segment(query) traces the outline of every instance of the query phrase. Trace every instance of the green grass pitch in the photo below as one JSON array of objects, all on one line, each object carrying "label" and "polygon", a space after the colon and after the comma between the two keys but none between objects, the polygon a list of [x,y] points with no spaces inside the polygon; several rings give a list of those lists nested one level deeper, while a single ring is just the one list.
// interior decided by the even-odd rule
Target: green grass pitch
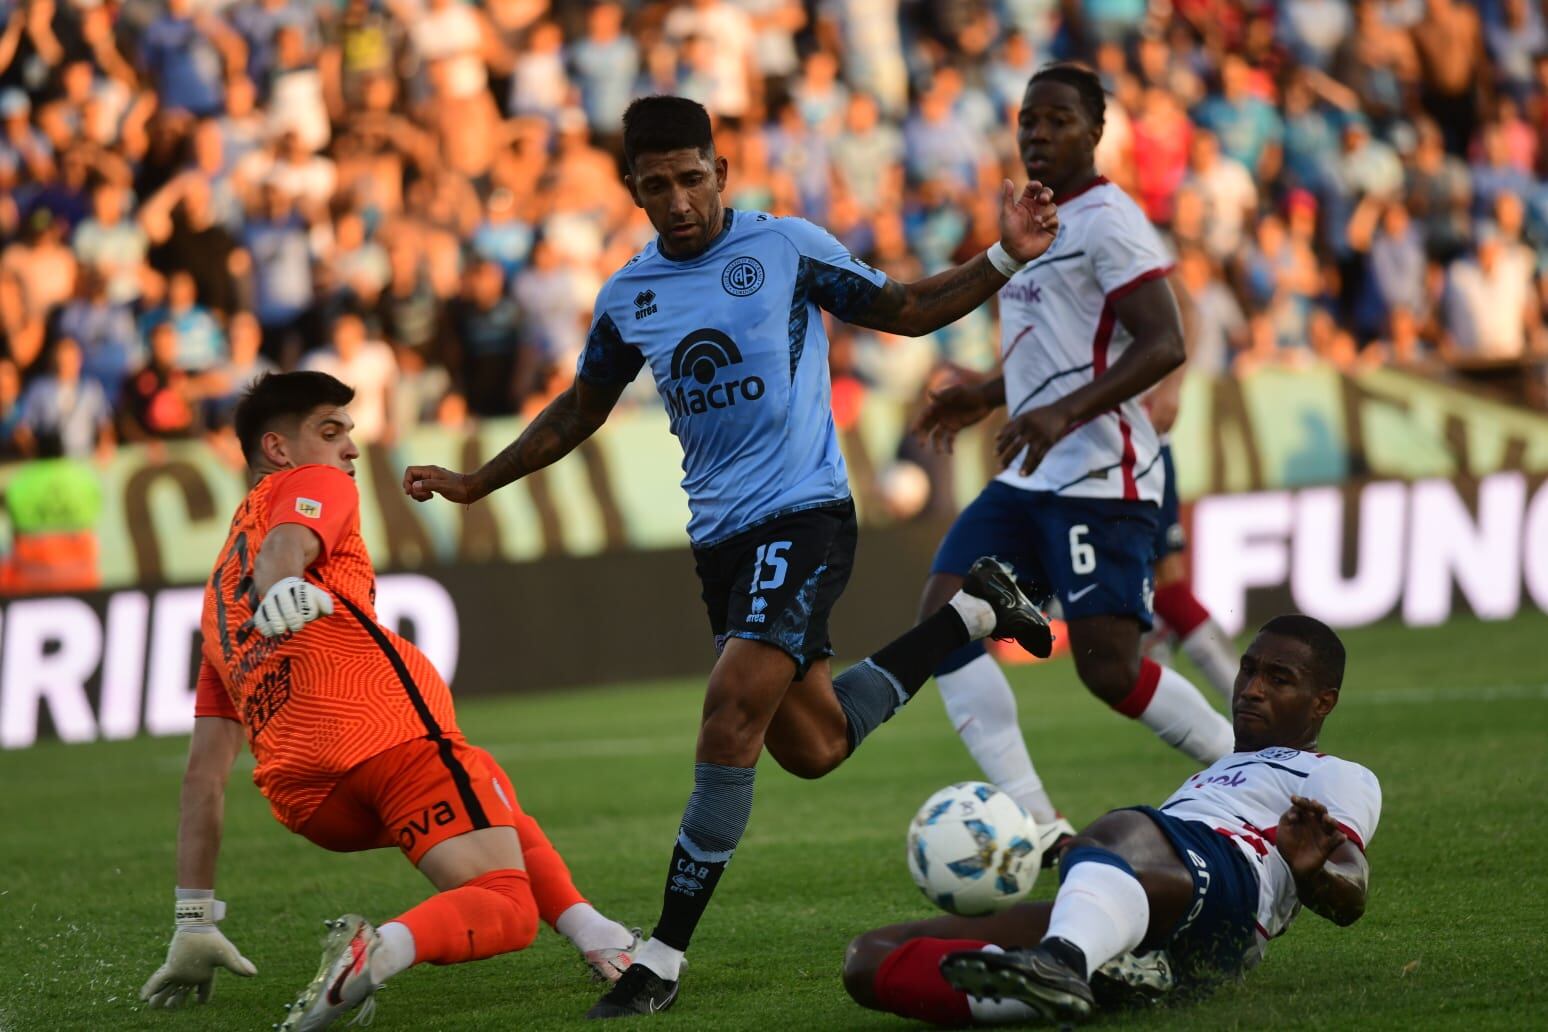
[{"label": "green grass pitch", "polygon": [[[1383,625],[1346,635],[1352,661],[1343,701],[1322,740],[1324,749],[1369,765],[1383,782],[1385,810],[1371,851],[1373,890],[1366,918],[1347,931],[1305,914],[1252,975],[1201,1005],[1126,1018],[1138,1029],[1382,1028],[1520,1029],[1548,1021],[1545,954],[1548,749],[1547,619],[1535,613],[1501,624],[1459,622],[1428,632]],[[221,973],[212,1003],[170,1014],[147,1011],[135,993],[162,958],[170,928],[173,840],[183,740],[140,740],[86,747],[51,744],[0,759],[0,1032],[67,1029],[265,1029],[314,970],[322,919],[352,910],[385,920],[416,902],[429,888],[396,852],[330,855],[275,825],[241,766],[230,794],[219,891],[231,908],[223,928],[261,971],[247,980]],[[764,761],[750,830],[698,933],[678,1007],[650,1022],[682,1030],[868,1030],[910,1026],[850,1005],[837,979],[844,943],[862,929],[931,912],[907,875],[902,848],[907,818],[934,788],[978,774],[948,726],[934,687],[877,733],[850,763],[822,782],[801,782]],[[526,808],[542,821],[596,905],[631,924],[655,919],[669,847],[688,791],[700,688],[695,682],[468,703],[459,714],[464,731],[508,766]],[[1084,694],[1068,662],[1014,671],[1023,726],[1053,796],[1078,824],[1113,806],[1161,800],[1192,770],[1188,762]],[[574,1027],[597,993],[567,943],[546,930],[531,950],[462,967],[414,969],[382,991],[376,1027],[385,1030],[499,1030]],[[1055,879],[1044,877],[1034,895],[1051,896]]]}]

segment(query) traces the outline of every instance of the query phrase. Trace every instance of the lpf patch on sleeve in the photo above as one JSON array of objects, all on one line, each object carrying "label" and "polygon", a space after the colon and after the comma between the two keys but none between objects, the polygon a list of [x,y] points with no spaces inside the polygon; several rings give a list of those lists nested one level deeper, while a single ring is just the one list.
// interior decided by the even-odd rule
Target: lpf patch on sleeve
[{"label": "lpf patch on sleeve", "polygon": [[308,519],[317,519],[321,516],[323,507],[320,501],[298,496],[295,502],[295,511]]}]

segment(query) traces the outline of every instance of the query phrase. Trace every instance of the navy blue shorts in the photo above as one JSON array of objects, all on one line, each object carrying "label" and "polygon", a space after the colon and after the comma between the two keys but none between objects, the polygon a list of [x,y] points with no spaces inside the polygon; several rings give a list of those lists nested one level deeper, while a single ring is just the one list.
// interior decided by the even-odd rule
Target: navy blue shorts
[{"label": "navy blue shorts", "polygon": [[1102,615],[1134,615],[1146,629],[1152,622],[1152,572],[1158,508],[1149,502],[1069,497],[1048,492],[1028,491],[994,480],[960,513],[940,545],[931,572],[963,575],[977,558],[990,554],[1012,564],[1024,591],[1040,605],[1057,596],[1066,620]]},{"label": "navy blue shorts", "polygon": [[1194,891],[1192,906],[1164,943],[1146,943],[1168,949],[1181,985],[1201,987],[1242,975],[1255,948],[1259,890],[1258,874],[1231,839],[1199,821],[1178,819],[1147,805],[1129,808],[1148,816],[1166,836],[1192,875]]},{"label": "navy blue shorts", "polygon": [[1170,443],[1162,443],[1160,451],[1165,480],[1154,547],[1155,556],[1158,561],[1170,554],[1183,551],[1186,547],[1186,534],[1180,520],[1180,504],[1176,486],[1176,474],[1172,451]]}]

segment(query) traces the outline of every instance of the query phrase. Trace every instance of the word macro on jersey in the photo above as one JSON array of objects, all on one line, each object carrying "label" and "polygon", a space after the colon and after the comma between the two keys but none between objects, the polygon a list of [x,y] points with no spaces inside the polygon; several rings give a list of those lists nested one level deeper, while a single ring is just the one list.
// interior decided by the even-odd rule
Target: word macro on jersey
[{"label": "word macro on jersey", "polygon": [[671,375],[677,386],[662,390],[669,416],[674,425],[686,416],[702,414],[709,410],[734,407],[739,399],[745,404],[757,402],[765,395],[765,381],[754,373],[738,379],[734,376],[721,382],[715,382],[721,371],[742,364],[742,354],[735,341],[726,334],[713,328],[698,328],[685,335],[675,348],[671,358]]}]

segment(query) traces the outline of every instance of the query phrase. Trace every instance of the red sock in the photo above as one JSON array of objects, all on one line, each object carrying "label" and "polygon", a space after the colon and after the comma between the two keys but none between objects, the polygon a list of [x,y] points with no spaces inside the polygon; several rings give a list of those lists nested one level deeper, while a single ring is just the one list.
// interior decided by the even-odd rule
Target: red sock
[{"label": "red sock", "polygon": [[526,871],[508,869],[489,872],[448,891],[430,897],[395,920],[410,928],[415,944],[415,963],[452,964],[477,960],[526,948],[537,935],[538,915]]},{"label": "red sock", "polygon": [[1149,705],[1156,692],[1161,676],[1161,667],[1151,659],[1141,658],[1140,672],[1135,685],[1128,696],[1114,706],[1115,711],[1132,719],[1138,719]]},{"label": "red sock", "polygon": [[874,995],[881,1008],[900,1016],[946,1026],[959,1026],[971,1023],[972,1017],[967,995],[950,986],[940,973],[939,966],[942,959],[950,953],[967,950],[979,950],[990,944],[983,941],[927,938],[917,938],[906,942],[889,953],[878,968],[874,983]]},{"label": "red sock", "polygon": [[1180,639],[1186,639],[1202,624],[1209,619],[1209,612],[1194,594],[1188,581],[1180,580],[1158,588],[1154,591],[1154,610],[1177,634]]},{"label": "red sock", "polygon": [[522,811],[512,782],[502,768],[486,750],[476,750],[483,753],[497,780],[498,786],[511,806],[527,872],[530,878],[531,892],[543,921],[553,928],[559,916],[572,906],[586,901],[575,886],[567,865],[534,818]]}]

